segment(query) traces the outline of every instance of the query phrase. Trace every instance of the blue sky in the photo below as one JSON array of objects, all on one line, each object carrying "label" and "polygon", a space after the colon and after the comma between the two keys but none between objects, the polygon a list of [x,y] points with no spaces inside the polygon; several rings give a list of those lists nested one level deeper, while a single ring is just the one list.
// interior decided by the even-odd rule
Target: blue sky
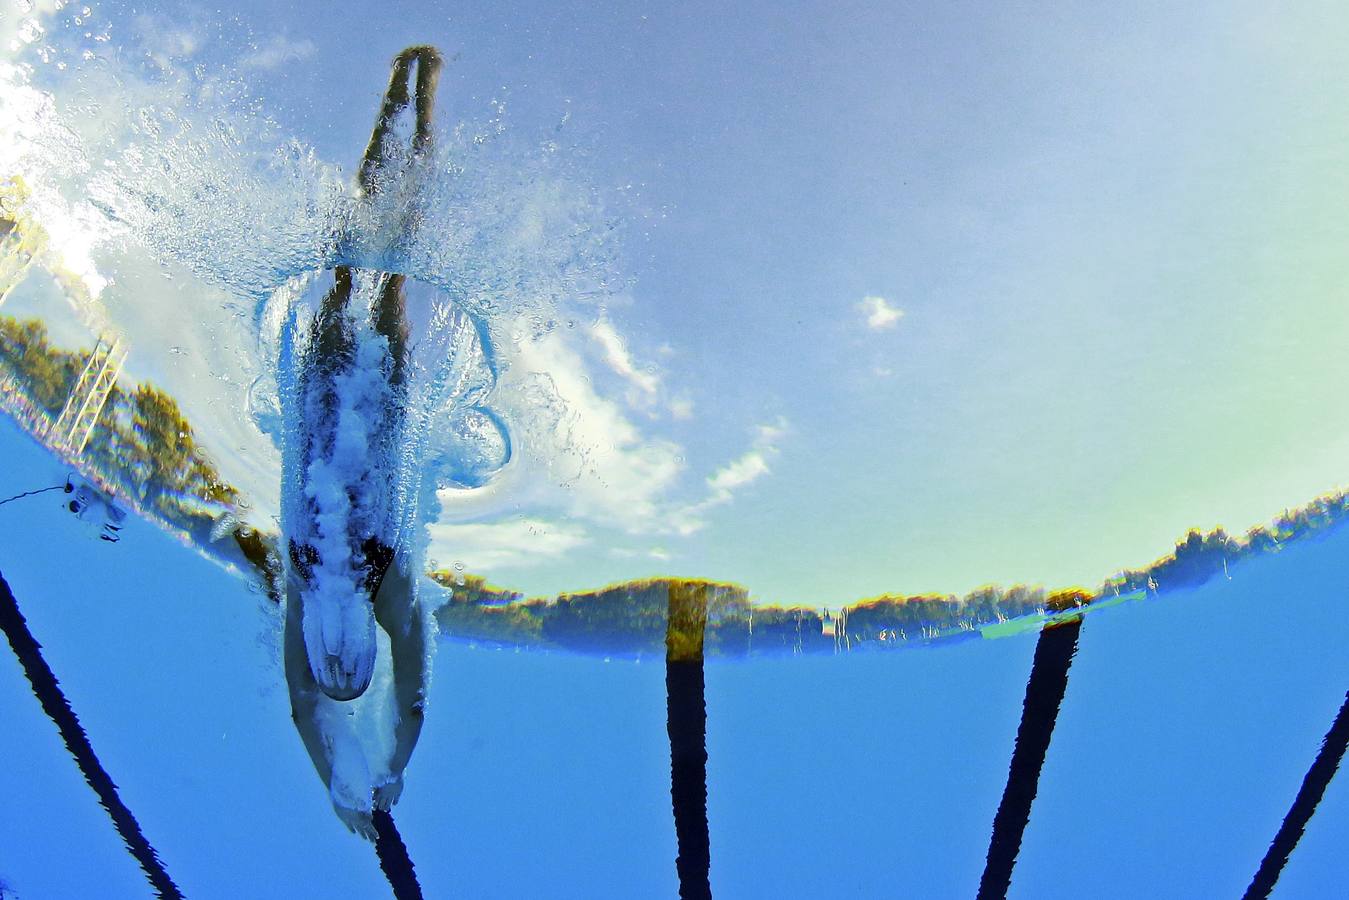
[{"label": "blue sky", "polygon": [[[505,140],[526,147],[557,139],[561,178],[582,187],[623,236],[617,274],[632,282],[601,311],[578,304],[579,330],[521,356],[512,370],[576,374],[569,408],[587,424],[581,445],[551,445],[521,427],[516,466],[483,496],[449,498],[433,552],[530,591],[549,592],[660,572],[740,580],[770,600],[833,603],[887,590],[964,590],[986,581],[1087,582],[1161,554],[1188,526],[1246,528],[1342,483],[1349,431],[1332,412],[1349,367],[1337,349],[1345,335],[1346,80],[1337,61],[1347,21],[1336,5],[1217,4],[1136,8],[906,4],[611,6],[388,3],[375,26],[322,5],[242,5],[224,22],[207,6],[158,7],[152,16],[101,3],[93,17],[112,26],[110,45],[143,48],[161,60],[121,65],[189,74],[194,63],[233,77],[278,129],[349,172],[367,136],[391,56],[407,43],[434,42],[452,59],[441,82],[441,116],[483,124],[504,104]],[[106,304],[142,338],[131,370],[193,391],[185,362],[149,352],[148,316],[113,296]],[[557,492],[539,465],[582,455],[595,462],[594,478]],[[33,80],[59,86],[68,76],[37,66]],[[151,293],[122,262],[142,307]],[[903,316],[875,319],[875,297]],[[525,383],[504,378],[502,405]]]}]

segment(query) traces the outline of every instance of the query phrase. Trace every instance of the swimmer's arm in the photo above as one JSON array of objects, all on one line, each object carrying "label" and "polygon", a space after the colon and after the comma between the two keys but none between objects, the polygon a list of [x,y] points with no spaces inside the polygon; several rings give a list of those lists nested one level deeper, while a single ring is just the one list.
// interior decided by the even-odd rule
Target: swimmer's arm
[{"label": "swimmer's arm", "polygon": [[398,718],[395,731],[396,745],[390,764],[391,772],[399,776],[407,766],[423,726],[427,676],[425,627],[419,603],[415,601],[414,623],[404,652],[395,651],[394,662],[395,695],[398,706]]},{"label": "swimmer's arm", "polygon": [[284,634],[284,665],[294,723],[313,764],[325,787],[331,788],[332,767],[317,717],[319,688],[310,671],[302,631],[302,615],[301,604],[293,586],[288,585]]},{"label": "swimmer's arm", "polygon": [[[325,700],[309,669],[302,632],[302,616],[301,605],[292,585],[288,585],[287,615],[284,636],[284,661],[292,709],[292,718],[317,773],[328,791],[336,814],[349,830],[367,840],[374,841],[376,834],[371,818],[368,795],[363,801],[357,792],[365,790],[369,776],[355,792],[352,785],[333,784],[334,771],[333,756],[335,738],[350,754],[354,744],[344,736],[325,733],[324,719],[320,715],[320,706]],[[349,770],[353,761],[349,756],[346,763]],[[359,766],[364,769],[365,763],[361,759]]]},{"label": "swimmer's arm", "polygon": [[422,728],[428,676],[427,659],[429,638],[425,616],[414,588],[412,567],[402,552],[393,562],[381,586],[375,607],[377,621],[388,634],[391,642],[395,702],[397,706],[397,722],[395,728],[395,748],[390,761],[390,773],[398,780],[407,765]]}]

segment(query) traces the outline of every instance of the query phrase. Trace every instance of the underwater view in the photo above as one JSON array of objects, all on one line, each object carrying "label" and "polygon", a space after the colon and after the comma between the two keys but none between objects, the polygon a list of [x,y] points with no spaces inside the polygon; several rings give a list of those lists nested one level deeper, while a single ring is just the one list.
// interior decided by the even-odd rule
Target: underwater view
[{"label": "underwater view", "polygon": [[1349,736],[1349,327],[1349,10],[1331,2],[1164,5],[441,3],[319,4],[0,0],[0,759],[0,898],[783,898],[1329,898],[1349,895],[1349,776],[1339,775]]}]

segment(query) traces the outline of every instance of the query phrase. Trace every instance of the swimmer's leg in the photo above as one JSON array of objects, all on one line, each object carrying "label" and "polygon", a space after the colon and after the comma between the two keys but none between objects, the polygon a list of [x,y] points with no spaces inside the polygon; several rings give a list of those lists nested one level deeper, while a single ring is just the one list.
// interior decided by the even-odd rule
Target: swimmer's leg
[{"label": "swimmer's leg", "polygon": [[339,266],[334,268],[334,285],[324,297],[314,324],[310,347],[310,365],[332,363],[349,355],[352,351],[354,340],[348,310],[353,288],[352,272],[348,266]]},{"label": "swimmer's leg", "polygon": [[[434,97],[442,61],[438,51],[428,45],[406,48],[394,60],[390,80],[379,115],[361,164],[358,177],[361,189],[368,194],[377,189],[377,174],[384,164],[385,141],[395,118],[409,103],[415,101],[416,127],[413,146],[414,153],[422,154],[429,148],[431,137],[430,124],[434,109]],[[410,66],[415,60],[417,67],[414,101],[410,96]]]},{"label": "swimmer's leg", "polygon": [[[389,85],[360,169],[359,179],[362,190],[368,194],[378,189],[378,174],[385,164],[385,143],[396,116],[412,103],[415,114],[415,129],[411,148],[413,157],[425,156],[431,148],[434,103],[442,60],[437,50],[429,46],[414,46],[406,49],[395,57]],[[387,338],[393,362],[391,384],[398,388],[403,382],[408,338],[403,275],[387,275],[379,291],[374,314],[376,331]],[[415,86],[410,74],[413,62],[416,66]]]},{"label": "swimmer's leg", "polygon": [[416,106],[416,128],[415,147],[418,152],[424,152],[429,148],[431,140],[431,122],[434,111],[434,103],[442,60],[437,50],[429,46],[420,46],[408,49],[405,53],[414,53],[418,62],[418,67],[415,102]]},{"label": "swimmer's leg", "polygon": [[395,57],[388,87],[358,173],[358,180],[361,190],[368,194],[375,190],[377,174],[384,164],[384,143],[394,118],[408,103],[408,75],[411,58],[407,50]]},{"label": "swimmer's leg", "polygon": [[386,276],[380,291],[374,314],[374,323],[376,332],[387,338],[392,364],[390,383],[396,390],[403,387],[408,349],[409,328],[406,315],[406,305],[404,287],[405,278],[397,273]]},{"label": "swimmer's leg", "polygon": [[386,809],[396,803],[402,791],[402,776],[422,730],[429,677],[428,655],[431,649],[429,628],[425,612],[414,589],[412,579],[417,577],[401,554],[390,566],[375,601],[376,620],[390,638],[396,709],[395,747],[389,766],[392,780],[376,788],[374,802],[376,807]]},{"label": "swimmer's leg", "polygon": [[[412,148],[414,155],[424,155],[430,150],[432,139],[431,123],[434,111],[434,103],[442,61],[438,51],[428,45],[407,48],[395,58],[389,87],[361,167],[361,185],[368,193],[375,189],[376,174],[384,164],[384,145],[394,117],[411,102],[415,107],[416,122]],[[396,387],[402,385],[408,338],[403,276],[395,274],[387,277],[381,289],[375,312],[376,331],[388,339],[393,363],[392,384]],[[414,98],[408,95],[411,86],[410,67],[414,61],[417,66]]]}]

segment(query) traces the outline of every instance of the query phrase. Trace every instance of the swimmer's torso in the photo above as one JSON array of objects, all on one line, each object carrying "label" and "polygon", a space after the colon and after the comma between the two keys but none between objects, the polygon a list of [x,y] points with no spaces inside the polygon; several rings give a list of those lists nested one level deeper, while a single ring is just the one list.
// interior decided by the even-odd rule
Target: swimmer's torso
[{"label": "swimmer's torso", "polygon": [[336,699],[359,695],[369,683],[376,653],[373,601],[399,544],[402,518],[402,449],[406,414],[405,331],[384,327],[390,320],[401,325],[401,277],[341,267],[332,273],[320,306],[298,348],[291,406],[295,421],[288,435],[286,475],[282,485],[283,530],[287,539],[288,601],[302,603],[304,638],[312,672],[323,691]]}]

